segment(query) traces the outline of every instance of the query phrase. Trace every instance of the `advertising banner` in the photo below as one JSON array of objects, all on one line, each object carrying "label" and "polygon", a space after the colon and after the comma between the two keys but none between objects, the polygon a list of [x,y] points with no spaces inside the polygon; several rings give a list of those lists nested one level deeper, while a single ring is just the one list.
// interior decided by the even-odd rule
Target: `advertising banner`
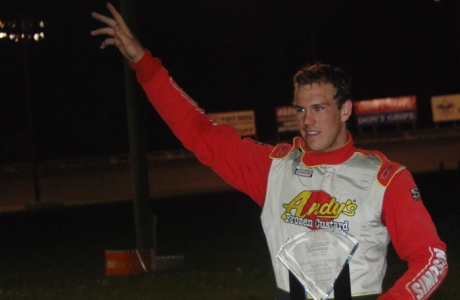
[{"label": "advertising banner", "polygon": [[454,95],[432,96],[431,100],[433,119],[434,122],[449,121],[453,121],[460,120],[460,94],[452,94]]},{"label": "advertising banner", "polygon": [[211,113],[207,115],[212,116],[214,120],[217,124],[224,125],[228,125],[234,127],[242,137],[247,136],[256,136],[256,132],[255,115],[253,110],[248,110],[244,111],[229,112],[217,113]]},{"label": "advertising banner", "polygon": [[403,96],[401,97],[392,97],[368,100],[363,100],[354,102],[354,108],[356,125],[360,126],[397,123],[409,123],[417,121],[417,113],[416,96]]},{"label": "advertising banner", "polygon": [[277,127],[277,131],[280,133],[285,132],[289,132],[298,131],[298,125],[296,117],[296,109],[292,106],[286,106],[284,107],[279,107],[275,108]]}]

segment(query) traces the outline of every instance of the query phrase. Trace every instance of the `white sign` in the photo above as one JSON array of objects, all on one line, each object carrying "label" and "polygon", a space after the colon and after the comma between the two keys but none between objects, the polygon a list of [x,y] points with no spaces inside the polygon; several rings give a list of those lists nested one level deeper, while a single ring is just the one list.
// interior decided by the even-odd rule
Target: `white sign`
[{"label": "white sign", "polygon": [[253,110],[249,110],[245,111],[230,112],[218,113],[211,113],[207,116],[211,116],[217,124],[224,125],[228,125],[234,127],[238,132],[242,136],[256,136],[255,114]]},{"label": "white sign", "polygon": [[460,120],[460,94],[454,94],[455,95],[432,96],[431,100],[433,119],[434,122],[445,121],[451,121]]}]

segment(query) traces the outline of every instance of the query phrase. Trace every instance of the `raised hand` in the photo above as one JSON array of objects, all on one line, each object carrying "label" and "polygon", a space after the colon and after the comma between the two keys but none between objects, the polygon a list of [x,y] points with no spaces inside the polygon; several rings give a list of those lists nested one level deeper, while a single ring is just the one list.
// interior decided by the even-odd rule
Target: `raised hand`
[{"label": "raised hand", "polygon": [[99,48],[104,49],[108,46],[114,45],[117,46],[121,53],[131,62],[137,62],[144,56],[144,48],[131,32],[120,14],[111,3],[107,3],[107,7],[111,13],[113,18],[108,17],[95,12],[93,12],[91,16],[109,26],[91,31],[91,36],[104,35],[110,36],[104,40]]}]

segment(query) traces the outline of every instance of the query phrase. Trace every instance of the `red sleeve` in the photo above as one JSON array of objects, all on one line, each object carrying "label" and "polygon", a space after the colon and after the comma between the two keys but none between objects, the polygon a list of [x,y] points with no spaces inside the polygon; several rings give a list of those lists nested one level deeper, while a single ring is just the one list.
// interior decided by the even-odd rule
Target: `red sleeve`
[{"label": "red sleeve", "polygon": [[386,191],[383,204],[382,215],[382,220],[389,232],[393,246],[400,258],[408,262],[408,269],[388,292],[379,297],[379,300],[390,299],[427,299],[436,290],[447,275],[448,267],[445,253],[446,249],[445,243],[440,240],[433,222],[423,203],[418,189],[409,171],[403,170],[395,176]]},{"label": "red sleeve", "polygon": [[151,103],[173,132],[186,148],[194,153],[201,163],[210,167],[229,184],[235,188],[247,194],[257,203],[262,206],[265,198],[266,189],[271,162],[269,155],[273,147],[269,145],[262,145],[248,138],[242,139],[233,127],[218,125],[213,122],[212,118],[208,117],[195,101],[185,94],[168,74],[167,70],[162,66],[160,60],[152,57],[150,52],[146,51],[144,56],[139,62],[130,65],[136,72],[137,77]]}]

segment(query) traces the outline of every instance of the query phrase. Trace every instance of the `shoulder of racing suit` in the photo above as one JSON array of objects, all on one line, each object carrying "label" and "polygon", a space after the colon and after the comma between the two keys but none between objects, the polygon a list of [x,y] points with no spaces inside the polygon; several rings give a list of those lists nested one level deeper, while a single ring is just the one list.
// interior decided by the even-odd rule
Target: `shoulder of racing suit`
[{"label": "shoulder of racing suit", "polygon": [[[369,156],[376,157],[380,160],[380,165],[379,170],[376,176],[378,181],[382,186],[387,187],[391,181],[397,173],[405,168],[404,166],[398,163],[391,161],[382,153],[376,150],[372,150],[356,149],[356,153],[361,154],[365,156]],[[294,139],[294,144],[282,143],[275,146],[270,154],[270,158],[275,160],[279,159],[283,159],[287,157],[294,149],[297,149],[301,146],[298,139]]]},{"label": "shoulder of racing suit", "polygon": [[391,161],[382,153],[378,151],[374,150],[369,150],[357,149],[356,152],[364,155],[377,157],[380,161],[380,167],[378,172],[376,176],[378,181],[382,186],[387,187],[391,181],[397,173],[405,168],[404,166],[396,162]]},{"label": "shoulder of racing suit", "polygon": [[292,150],[301,148],[301,141],[299,137],[294,138],[294,139],[292,144],[285,143],[281,143],[276,145],[271,152],[269,157],[272,159],[281,159],[285,158],[290,154]]},{"label": "shoulder of racing suit", "polygon": [[274,147],[270,154],[270,158],[273,159],[282,159],[288,156],[290,152],[294,149],[294,145],[286,143],[280,143]]}]

